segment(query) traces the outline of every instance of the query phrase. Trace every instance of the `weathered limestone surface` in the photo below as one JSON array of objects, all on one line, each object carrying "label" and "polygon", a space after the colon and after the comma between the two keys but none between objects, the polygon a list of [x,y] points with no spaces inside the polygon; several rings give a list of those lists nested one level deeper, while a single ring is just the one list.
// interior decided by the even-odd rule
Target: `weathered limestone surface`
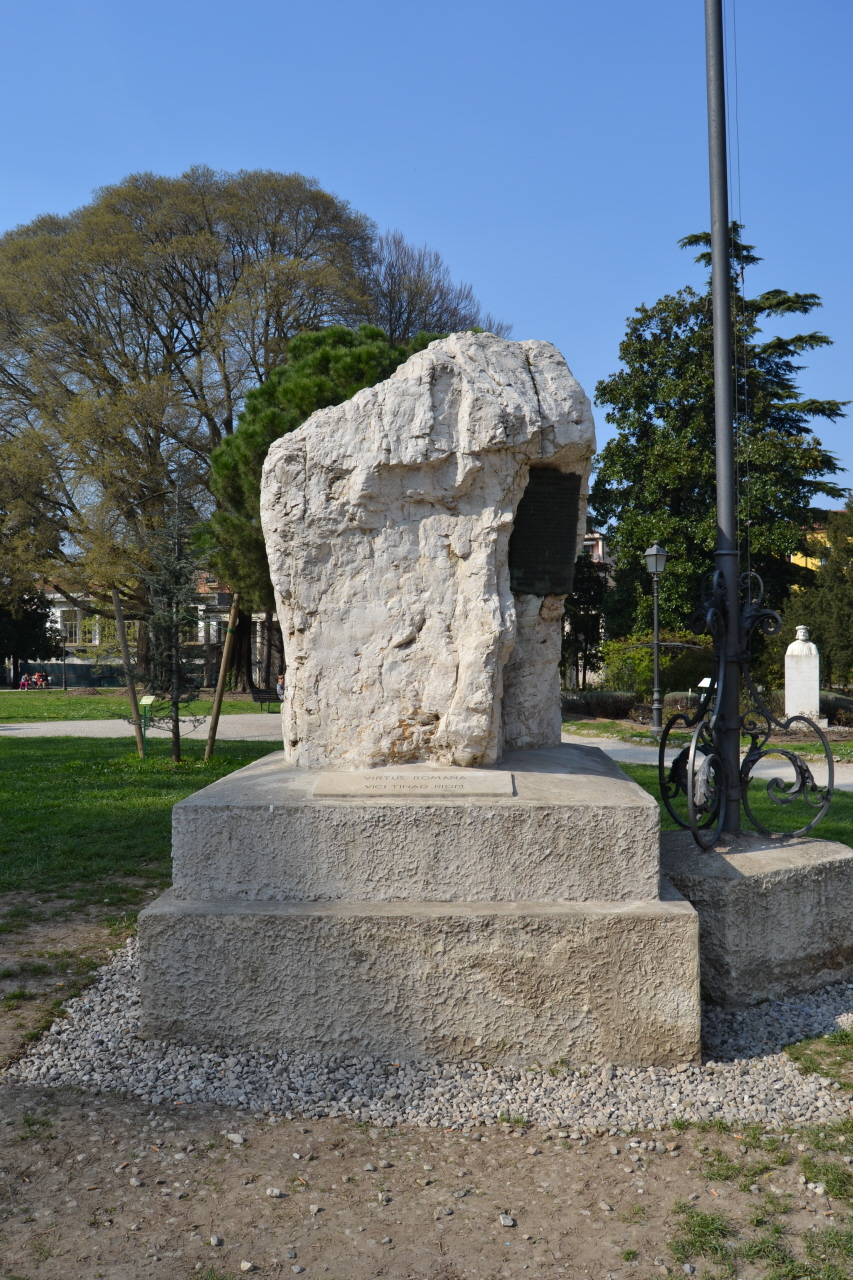
[{"label": "weathered limestone surface", "polygon": [[688,832],[665,832],[661,834],[662,871],[699,912],[703,996],[711,1002],[725,1006],[740,1006],[783,997],[853,977],[853,851],[844,844],[808,838],[771,838],[750,834],[705,853],[696,848]]},{"label": "weathered limestone surface", "polygon": [[548,747],[561,740],[561,710],[559,664],[561,649],[561,620],[564,609],[564,597],[556,596],[539,597],[520,593],[516,598],[516,633],[515,644],[504,669],[503,719],[505,748]]},{"label": "weathered limestone surface", "polygon": [[623,903],[285,903],[177,901],[170,890],[139,916],[144,1036],[212,1045],[251,1043],[309,1052],[358,1053],[418,1060],[482,1057],[502,1064],[556,1061],[662,1064],[698,1060],[700,1011],[696,913],[671,888],[662,901]]},{"label": "weathered limestone surface", "polygon": [[[495,772],[515,784],[505,795],[386,795],[318,797],[312,793],[320,772],[286,766],[279,754],[269,755],[188,797],[173,808],[173,883],[177,899],[222,898],[293,901],[479,901],[509,900],[564,901],[654,899],[659,893],[659,814],[654,800],[599,749],[567,745],[507,753]],[[453,770],[463,783],[471,769]]]},{"label": "weathered limestone surface", "polygon": [[[583,495],[596,440],[589,402],[556,348],[542,341],[510,342],[488,334],[456,334],[412,357],[387,380],[337,407],[321,410],[270,448],[262,481],[261,515],[286,651],[286,691],[282,710],[284,746],[288,763],[305,767],[354,767],[424,761],[464,766],[490,764],[500,757],[504,736],[502,698],[506,701],[509,745],[546,745],[560,741],[555,682],[560,617],[554,600],[523,600],[521,629],[507,565],[510,533],[531,467],[544,466],[581,477]],[[546,677],[531,701],[529,672],[517,659],[531,650],[537,628],[547,639],[534,664]],[[586,502],[582,495],[577,526],[582,537]],[[517,644],[518,656],[505,672],[505,665]]]}]

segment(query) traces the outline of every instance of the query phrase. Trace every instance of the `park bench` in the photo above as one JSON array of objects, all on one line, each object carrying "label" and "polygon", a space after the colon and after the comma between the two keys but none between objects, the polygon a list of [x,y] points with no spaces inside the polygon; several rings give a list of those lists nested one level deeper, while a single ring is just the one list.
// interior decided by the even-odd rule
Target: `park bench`
[{"label": "park bench", "polygon": [[262,707],[272,704],[279,705],[279,699],[275,689],[267,689],[251,688],[251,694],[253,702],[259,703]]}]

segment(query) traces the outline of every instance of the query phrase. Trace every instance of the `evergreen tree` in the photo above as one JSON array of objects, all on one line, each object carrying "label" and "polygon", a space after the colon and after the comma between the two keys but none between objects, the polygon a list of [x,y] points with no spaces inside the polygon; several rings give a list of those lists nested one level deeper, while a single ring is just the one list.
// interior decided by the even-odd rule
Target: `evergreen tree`
[{"label": "evergreen tree", "polygon": [[[702,294],[687,287],[633,313],[619,351],[624,367],[596,386],[596,402],[608,407],[607,419],[618,431],[602,450],[590,500],[598,524],[608,523],[608,543],[616,558],[615,588],[607,600],[607,629],[612,636],[626,636],[651,626],[651,594],[642,552],[657,538],[671,554],[661,581],[661,624],[667,628],[683,628],[698,603],[701,580],[712,568],[716,542],[713,350],[713,322],[710,281]],[[761,260],[740,240],[741,225],[731,224],[732,319],[734,336],[738,503],[742,570],[750,566],[763,577],[770,607],[781,607],[792,584],[808,582],[810,572],[789,562],[790,553],[805,550],[815,513],[811,503],[818,497],[840,498],[844,491],[830,479],[840,468],[811,431],[809,419],[844,417],[842,401],[802,399],[797,386],[798,356],[832,342],[819,331],[758,341],[761,318],[808,313],[821,305],[819,296],[773,289],[749,299],[743,292],[743,268]],[[695,261],[710,267],[709,234],[684,237],[681,247],[703,247]]]},{"label": "evergreen tree", "polygon": [[12,684],[17,685],[20,675],[20,662],[35,659],[47,659],[61,653],[59,636],[50,619],[50,608],[43,594],[34,590],[0,603],[0,664],[8,658],[12,661]]},{"label": "evergreen tree", "polygon": [[167,715],[160,718],[155,707],[154,720],[168,720],[172,735],[172,758],[176,763],[181,761],[180,720],[181,705],[196,696],[198,671],[191,665],[188,646],[197,644],[198,622],[197,596],[200,568],[198,559],[191,549],[191,533],[195,518],[179,487],[174,493],[172,509],[166,522],[146,549],[155,567],[141,573],[147,590],[149,605],[145,618],[148,640],[149,683],[152,693],[169,704]]}]

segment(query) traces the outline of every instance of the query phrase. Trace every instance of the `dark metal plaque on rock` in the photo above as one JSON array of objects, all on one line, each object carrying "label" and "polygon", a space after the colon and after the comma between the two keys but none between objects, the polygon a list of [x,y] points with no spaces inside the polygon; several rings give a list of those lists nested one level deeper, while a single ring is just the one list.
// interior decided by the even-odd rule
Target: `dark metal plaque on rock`
[{"label": "dark metal plaque on rock", "polygon": [[552,468],[532,467],[530,471],[528,483],[518,507],[509,546],[510,585],[513,592],[540,595],[566,595],[571,592],[576,551],[576,540],[581,478],[578,474],[565,474]]}]

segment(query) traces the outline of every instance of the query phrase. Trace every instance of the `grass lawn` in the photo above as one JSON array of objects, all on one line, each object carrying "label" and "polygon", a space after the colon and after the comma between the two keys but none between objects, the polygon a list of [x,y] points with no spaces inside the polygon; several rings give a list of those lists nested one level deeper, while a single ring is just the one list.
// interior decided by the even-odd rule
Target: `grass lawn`
[{"label": "grass lawn", "polygon": [[[584,717],[568,717],[563,720],[562,728],[565,733],[594,737],[601,736],[616,738],[623,741],[658,747],[659,738],[643,725],[614,720],[595,720]],[[674,730],[670,735],[670,741],[673,746],[686,744],[690,741],[691,733]]]},{"label": "grass lawn", "polygon": [[59,893],[82,902],[109,901],[119,908],[140,901],[147,888],[166,886],[170,881],[170,826],[172,805],[198,789],[280,747],[275,743],[219,742],[210,764],[203,764],[204,742],[184,742],[185,759],[179,766],[171,763],[169,741],[149,742],[148,758],[142,762],[126,740],[38,738],[9,741],[0,739],[0,892]]},{"label": "grass lawn", "polygon": [[[757,816],[770,828],[796,830],[798,826],[805,824],[806,805],[802,802],[796,803],[788,810],[773,803],[766,795],[766,781],[753,781],[750,790],[750,803]],[[836,791],[827,814],[813,833],[815,838],[841,842],[853,848],[853,793]],[[660,802],[657,766],[620,762],[620,767]],[[662,806],[661,811],[661,826],[663,830],[677,830],[677,825]],[[744,814],[744,827],[749,829],[749,823]]]},{"label": "grass lawn", "polygon": [[[44,721],[107,719],[130,719],[129,701],[127,696],[109,691],[87,696],[65,693],[61,690],[35,691],[0,690],[0,723],[26,723]],[[222,714],[277,714],[276,705],[269,711],[250,700],[235,699],[230,701],[227,695],[222,707]],[[182,715],[197,716],[210,715],[212,708],[212,699],[191,701],[182,708]]]}]

